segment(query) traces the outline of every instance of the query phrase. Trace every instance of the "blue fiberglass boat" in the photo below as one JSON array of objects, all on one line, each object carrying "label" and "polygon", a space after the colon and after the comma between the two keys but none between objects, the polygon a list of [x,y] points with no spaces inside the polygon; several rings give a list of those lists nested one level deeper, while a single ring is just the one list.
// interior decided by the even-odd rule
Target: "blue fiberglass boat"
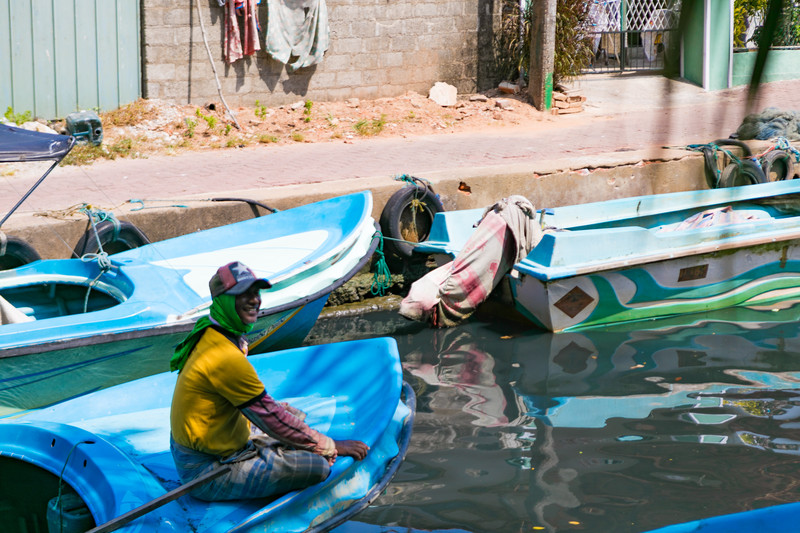
[{"label": "blue fiberglass boat", "polygon": [[38,407],[135,378],[168,370],[169,356],[200,316],[207,315],[211,300],[207,282],[219,266],[238,259],[272,283],[272,289],[262,291],[262,305],[257,322],[249,337],[252,354],[300,345],[318,317],[330,293],[357,273],[369,260],[377,244],[370,191],[364,191],[282,211],[270,215],[160,241],[108,256],[108,265],[98,260],[64,259],[40,260],[0,273],[0,303],[7,302],[21,321],[0,325],[0,411]]},{"label": "blue fiberglass boat", "polygon": [[738,513],[701,519],[696,521],[673,525],[651,531],[650,533],[761,533],[784,533],[793,529],[800,518],[800,502],[767,507]]},{"label": "blue fiberglass boat", "polygon": [[[402,369],[395,341],[389,337],[300,348],[249,357],[270,394],[305,411],[309,425],[336,439],[359,439],[371,448],[364,461],[339,457],[326,481],[272,500],[245,500],[209,503],[185,496],[169,501],[180,484],[169,449],[170,405],[177,373],[158,374],[99,391],[46,408],[15,414],[0,420],[0,503],[10,519],[37,523],[39,530],[74,531],[121,525],[124,533],[276,531],[284,532],[325,531],[356,514],[374,500],[387,485],[404,459],[411,433],[415,409],[415,393],[402,379]],[[63,498],[69,505],[59,505]]]},{"label": "blue fiberglass boat", "polygon": [[[525,258],[514,265],[501,287],[508,288],[516,309],[541,328],[556,331],[719,309],[739,305],[761,305],[800,294],[800,179],[754,185],[643,196],[546,209],[537,215],[546,233]],[[429,239],[419,244],[414,251],[437,256],[442,264],[457,255],[468,241],[483,211],[475,209],[436,213]]]}]

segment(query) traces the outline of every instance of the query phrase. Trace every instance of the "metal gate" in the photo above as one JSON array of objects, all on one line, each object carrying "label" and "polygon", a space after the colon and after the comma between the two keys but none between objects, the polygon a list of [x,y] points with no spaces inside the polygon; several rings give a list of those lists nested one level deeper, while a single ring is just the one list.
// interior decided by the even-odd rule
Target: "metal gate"
[{"label": "metal gate", "polygon": [[140,97],[140,13],[139,0],[0,0],[0,117],[10,107],[17,113],[31,112],[33,116],[48,119],[59,118],[79,109],[111,110]]},{"label": "metal gate", "polygon": [[671,52],[669,45],[671,39],[677,38],[678,21],[680,9],[680,0],[593,0],[590,9],[592,52],[589,65],[583,70],[584,73],[622,71],[660,71],[664,69],[666,56]]}]

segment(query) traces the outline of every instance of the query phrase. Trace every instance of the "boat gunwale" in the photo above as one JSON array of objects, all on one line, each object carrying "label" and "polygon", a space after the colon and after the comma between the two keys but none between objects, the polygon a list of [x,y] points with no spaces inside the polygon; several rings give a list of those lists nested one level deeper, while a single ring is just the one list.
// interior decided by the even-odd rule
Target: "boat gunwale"
[{"label": "boat gunwale", "polygon": [[[552,267],[542,266],[525,258],[514,265],[513,269],[521,274],[530,276],[544,282],[588,274],[599,273],[663,261],[736,249],[743,249],[765,244],[790,242],[796,240],[800,240],[800,227],[795,227],[772,232],[767,235],[751,236],[738,236],[717,240],[702,244],[694,244],[675,249],[640,255],[633,258],[600,260],[592,262],[588,262],[581,266],[572,268],[563,266]],[[731,228],[732,224],[724,227]]]},{"label": "boat gunwale", "polygon": [[[177,323],[160,325],[114,332],[102,333],[98,335],[90,333],[82,336],[0,350],[0,359],[50,352],[60,350],[111,343],[126,340],[130,340],[177,333],[188,332],[194,327],[195,319],[186,319]],[[304,296],[289,302],[260,310],[258,316],[259,318],[298,308],[324,297],[340,287],[348,281],[368,263],[378,245],[378,239],[372,239],[369,250],[349,272],[324,288],[313,294]],[[377,222],[373,221],[374,227],[378,227]]]}]

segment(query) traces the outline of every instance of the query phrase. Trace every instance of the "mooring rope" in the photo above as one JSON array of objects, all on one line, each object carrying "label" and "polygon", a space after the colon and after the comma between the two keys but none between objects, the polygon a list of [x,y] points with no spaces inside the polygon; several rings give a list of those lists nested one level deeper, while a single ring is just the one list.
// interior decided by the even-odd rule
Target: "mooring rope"
[{"label": "mooring rope", "polygon": [[119,235],[121,225],[113,213],[94,208],[90,205],[86,205],[80,210],[88,216],[98,247],[98,253],[85,253],[80,257],[81,261],[86,262],[97,261],[99,272],[97,276],[89,283],[84,300],[83,313],[88,312],[88,305],[91,292],[102,275],[111,269],[112,264],[107,252],[103,250],[103,246],[96,226],[103,221],[109,221],[113,224],[112,243]]},{"label": "mooring rope", "polygon": [[699,151],[704,154],[705,164],[707,171],[713,173],[713,188],[718,188],[721,177],[722,171],[719,167],[718,162],[718,151],[726,154],[733,162],[737,164],[740,172],[742,171],[742,160],[730,151],[712,142],[707,144],[692,144],[685,146],[685,149],[693,151]]},{"label": "mooring rope", "polygon": [[385,255],[383,250],[385,238],[379,230],[372,236],[380,239],[375,251],[379,258],[374,265],[373,281],[370,290],[371,294],[375,296],[384,296],[386,291],[392,284],[392,276],[385,259]]},{"label": "mooring rope", "polygon": [[74,450],[81,444],[93,444],[96,442],[89,440],[83,440],[75,443],[69,451],[65,460],[59,476],[57,497],[56,502],[58,506],[59,516],[59,530],[63,532],[63,518],[61,496],[62,494],[63,478],[64,473],[69,460]]}]

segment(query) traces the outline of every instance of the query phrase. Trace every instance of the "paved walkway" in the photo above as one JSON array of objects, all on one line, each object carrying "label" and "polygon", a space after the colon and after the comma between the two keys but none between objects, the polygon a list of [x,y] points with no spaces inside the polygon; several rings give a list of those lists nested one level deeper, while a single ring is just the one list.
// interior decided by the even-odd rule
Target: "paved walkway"
[{"label": "paved walkway", "polygon": [[[703,143],[727,137],[737,129],[745,115],[746,87],[708,93],[689,84],[652,76],[617,76],[587,77],[575,83],[587,98],[585,112],[555,117],[547,116],[533,124],[484,133],[444,134],[420,137],[358,140],[352,144],[330,143],[250,147],[243,149],[193,153],[184,155],[102,161],[86,167],[58,167],[19,208],[18,213],[61,209],[84,202],[111,208],[133,198],[178,200],[191,197],[231,195],[243,190],[307,184],[317,193],[321,188],[336,188],[336,180],[383,177],[406,173],[424,177],[427,172],[489,167],[595,155],[618,151],[640,150],[668,145]],[[785,110],[800,110],[800,81],[766,83],[759,95],[754,112],[772,106]],[[8,211],[40,174],[25,174],[0,179],[0,214]]]}]

